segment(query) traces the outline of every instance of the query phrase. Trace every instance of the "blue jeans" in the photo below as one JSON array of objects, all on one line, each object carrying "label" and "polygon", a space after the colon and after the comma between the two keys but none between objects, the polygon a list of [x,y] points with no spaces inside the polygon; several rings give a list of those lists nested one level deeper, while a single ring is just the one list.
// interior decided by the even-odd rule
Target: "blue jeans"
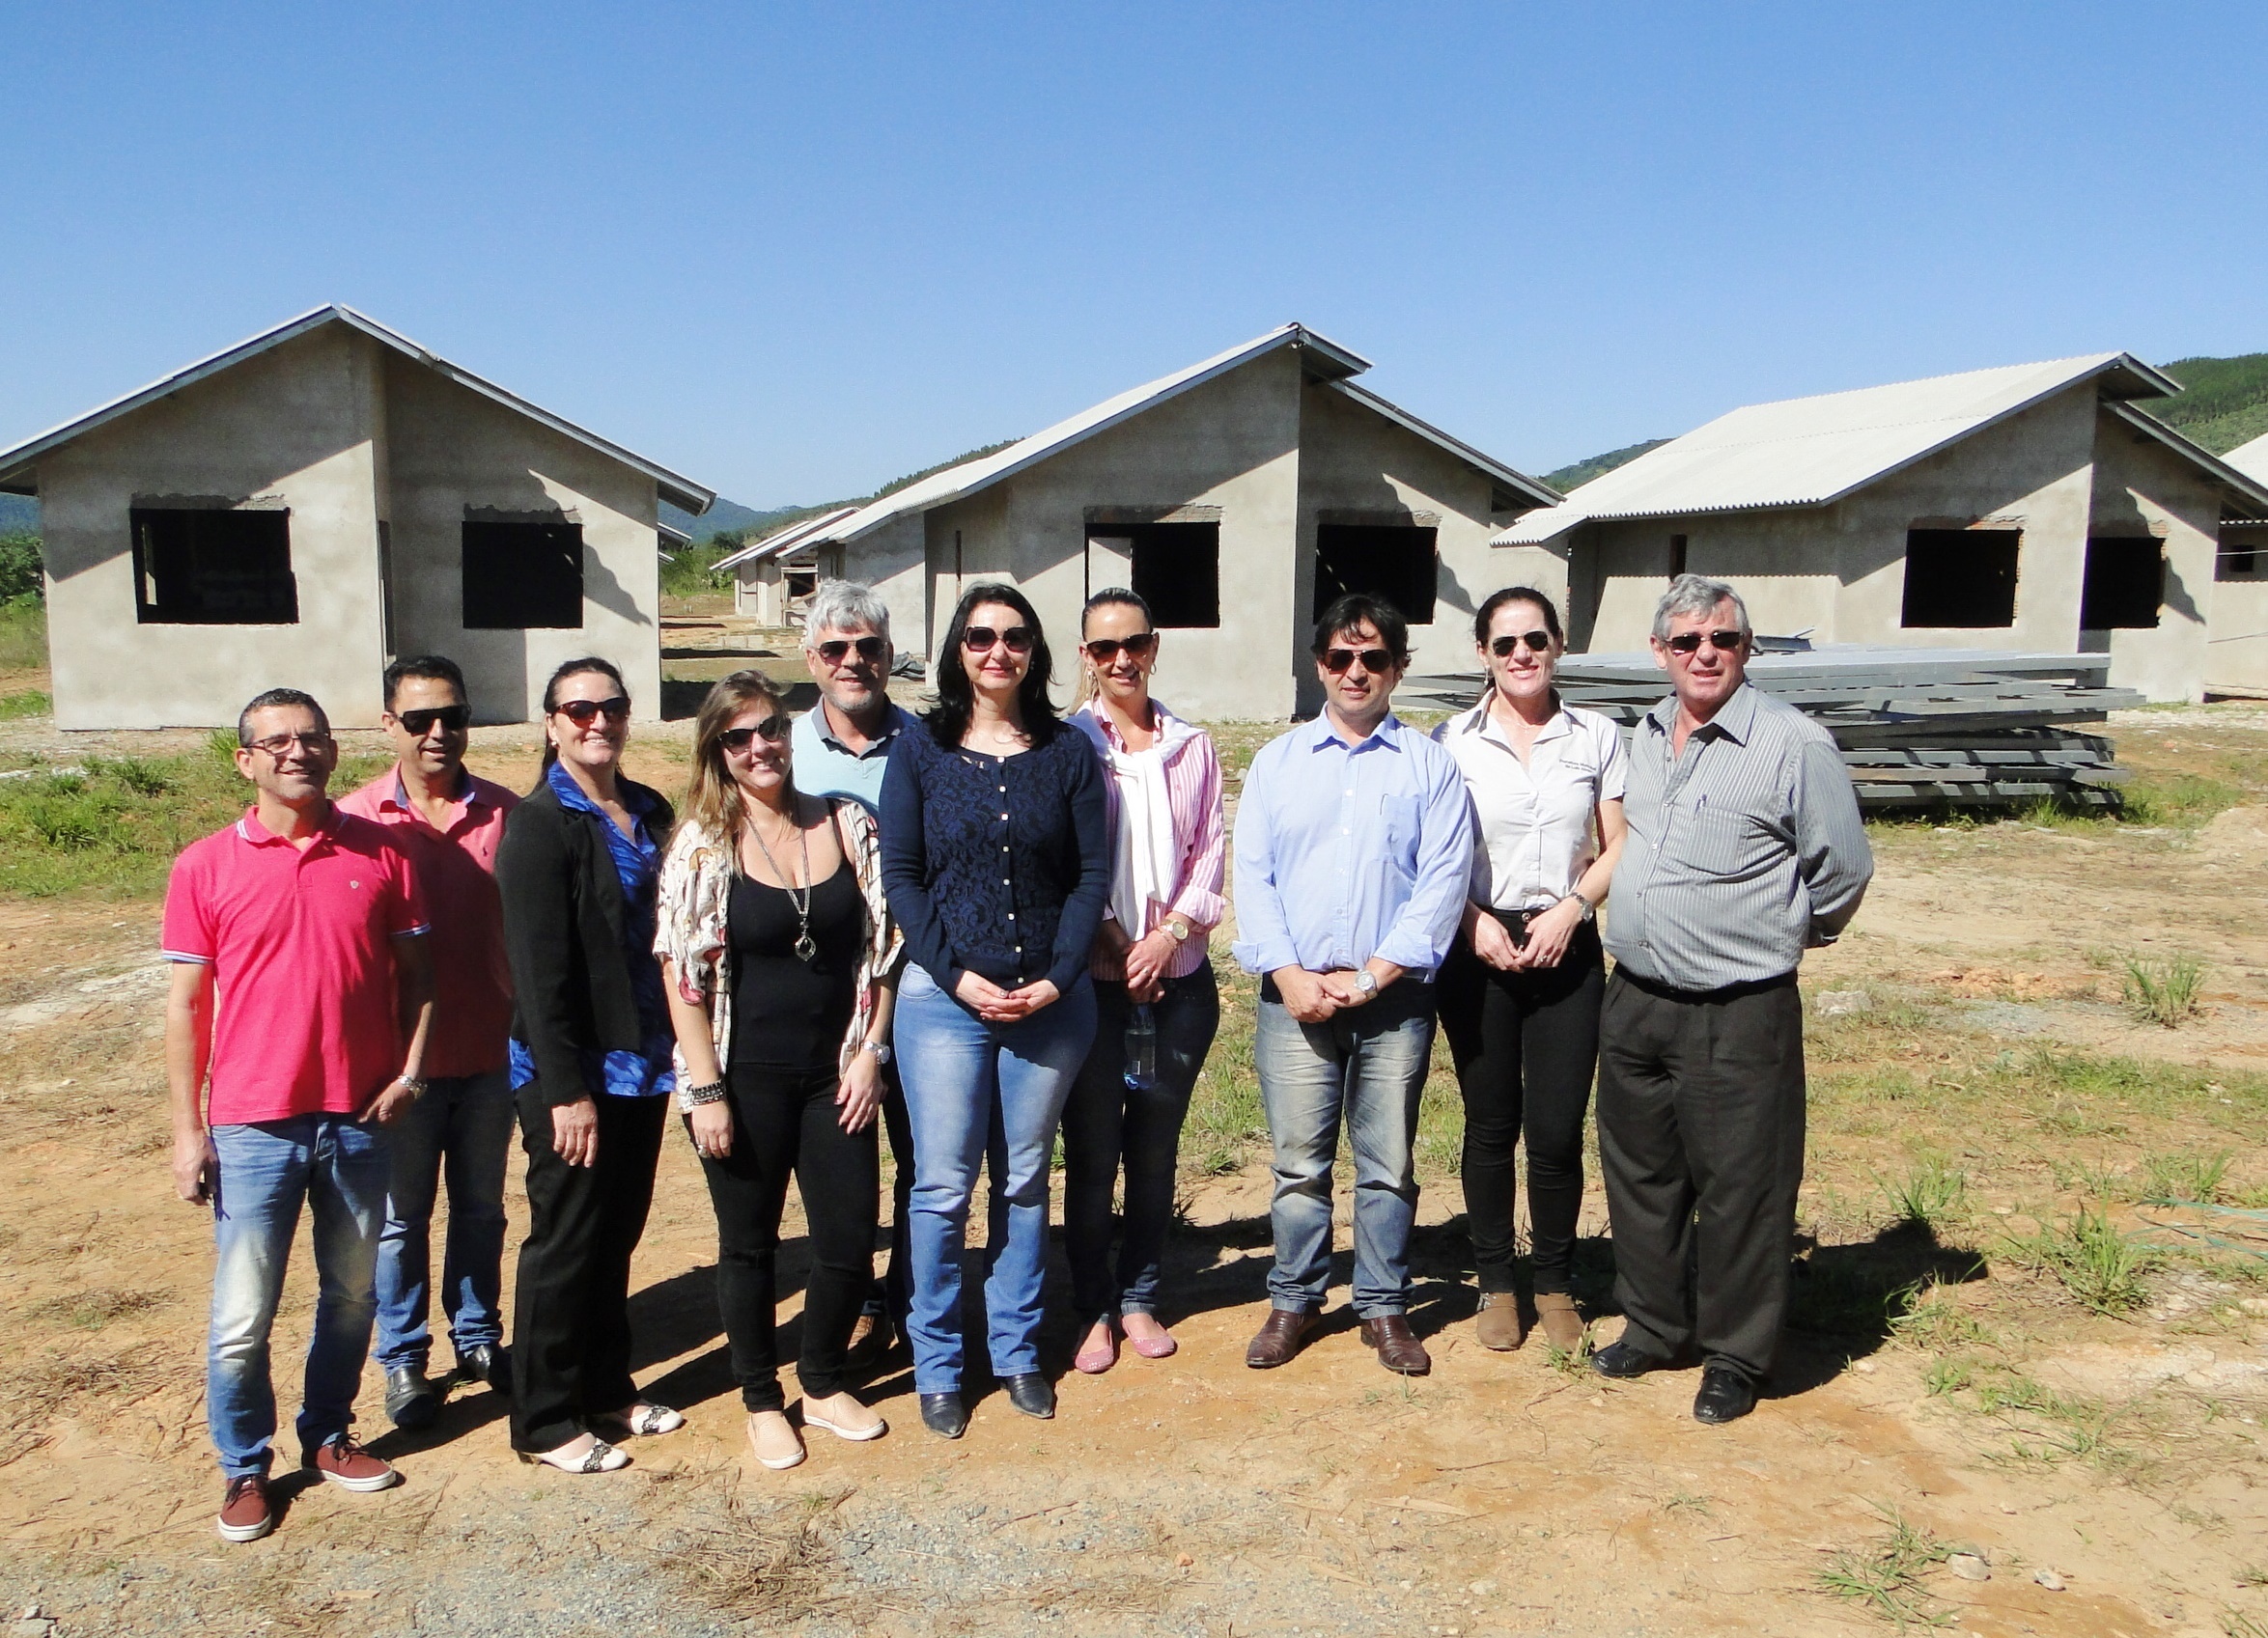
[{"label": "blue jeans", "polygon": [[918,1393],[958,1392],[963,1378],[962,1259],[978,1164],[990,1160],[991,1207],[985,1259],[989,1353],[996,1377],[1037,1372],[1052,1149],[1062,1106],[1095,1032],[1095,1000],[1091,982],[1082,976],[1070,992],[1030,1017],[1003,1026],[978,1019],[918,966],[908,963],[900,986],[893,1029],[915,1150],[915,1179],[910,1203],[913,1290],[909,1326]]},{"label": "blue jeans", "polygon": [[[1124,983],[1098,982],[1096,1038],[1063,1111],[1066,1190],[1063,1234],[1072,1271],[1075,1308],[1081,1324],[1127,1312],[1155,1313],[1159,1305],[1161,1267],[1173,1203],[1179,1139],[1195,1080],[1218,1030],[1219,1008],[1217,977],[1208,961],[1184,977],[1165,979],[1163,997],[1154,1005],[1158,1074],[1154,1086],[1139,1092],[1125,1084],[1125,1031],[1133,1011]],[[1110,1266],[1111,1207],[1122,1162],[1125,1176],[1123,1233],[1114,1279]]]},{"label": "blue jeans", "polygon": [[1412,1152],[1436,1024],[1433,986],[1405,978],[1360,1007],[1315,1025],[1296,1021],[1279,1001],[1260,1001],[1254,1056],[1274,1148],[1272,1218],[1276,1259],[1268,1280],[1272,1307],[1311,1312],[1322,1309],[1329,1286],[1332,1225],[1332,1170],[1343,1120],[1355,1160],[1353,1307],[1362,1319],[1405,1313],[1409,1297],[1408,1251],[1418,1194]]},{"label": "blue jeans", "polygon": [[277,1406],[269,1367],[270,1334],[303,1202],[312,1209],[318,1294],[296,1432],[304,1454],[348,1431],[376,1312],[374,1278],[390,1170],[386,1133],[336,1114],[210,1128],[218,1165],[213,1200],[216,1258],[208,1359],[208,1419],[224,1472],[230,1478],[267,1472]]},{"label": "blue jeans", "polygon": [[431,1220],[445,1161],[449,1214],[442,1266],[441,1305],[460,1359],[471,1346],[501,1343],[500,1263],[507,1225],[503,1202],[508,1151],[516,1125],[516,1105],[504,1069],[479,1075],[436,1078],[386,1134],[392,1152],[392,1173],[378,1263],[378,1341],[376,1356],[381,1368],[426,1368],[432,1345],[428,1327]]}]

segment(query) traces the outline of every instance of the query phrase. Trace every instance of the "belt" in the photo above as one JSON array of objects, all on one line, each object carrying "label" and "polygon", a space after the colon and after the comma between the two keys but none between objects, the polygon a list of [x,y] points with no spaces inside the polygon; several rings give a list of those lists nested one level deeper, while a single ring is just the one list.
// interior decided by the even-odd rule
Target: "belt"
[{"label": "belt", "polygon": [[1701,1004],[1727,1002],[1749,996],[1795,986],[1798,981],[1795,969],[1771,978],[1742,982],[1711,989],[1699,990],[1679,988],[1638,974],[1619,961],[1612,972],[1615,979],[1658,998],[1676,1002]]}]

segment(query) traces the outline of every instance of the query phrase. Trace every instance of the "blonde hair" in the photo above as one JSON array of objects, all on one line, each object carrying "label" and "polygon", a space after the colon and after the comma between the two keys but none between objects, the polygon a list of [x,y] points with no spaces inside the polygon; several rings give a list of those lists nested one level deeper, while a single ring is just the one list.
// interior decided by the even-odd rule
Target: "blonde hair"
[{"label": "blonde hair", "polygon": [[[691,777],[686,805],[686,815],[719,842],[736,843],[745,815],[744,797],[725,763],[720,740],[733,719],[754,706],[769,705],[777,715],[786,715],[786,700],[778,684],[755,670],[742,670],[728,675],[713,686],[697,713],[693,746]],[[793,798],[792,764],[788,791]]]}]

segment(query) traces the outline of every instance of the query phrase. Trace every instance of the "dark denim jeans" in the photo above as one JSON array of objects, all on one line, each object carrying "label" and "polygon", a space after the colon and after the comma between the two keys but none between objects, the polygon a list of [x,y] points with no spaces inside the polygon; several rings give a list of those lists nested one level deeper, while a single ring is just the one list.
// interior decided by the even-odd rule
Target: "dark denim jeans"
[{"label": "dark denim jeans", "polygon": [[432,1216],[445,1166],[448,1210],[440,1297],[456,1353],[501,1342],[500,1262],[506,1232],[504,1198],[508,1152],[516,1124],[516,1107],[507,1073],[502,1068],[484,1075],[437,1078],[387,1133],[393,1157],[386,1218],[379,1244],[377,1282],[378,1312],[377,1360],[382,1368],[426,1368],[431,1348],[429,1326]]},{"label": "dark denim jeans", "polygon": [[385,1132],[328,1113],[210,1128],[218,1168],[213,1199],[216,1255],[209,1342],[207,1404],[210,1432],[226,1476],[266,1473],[278,1415],[269,1364],[270,1333],[303,1204],[312,1211],[317,1299],[296,1431],[304,1455],[349,1429],[375,1317],[374,1275],[390,1169]]},{"label": "dark denim jeans", "polygon": [[[1125,1034],[1133,1009],[1124,983],[1096,982],[1097,1024],[1095,1040],[1064,1109],[1062,1125],[1066,1172],[1064,1239],[1073,1276],[1075,1311],[1082,1324],[1130,1311],[1154,1314],[1158,1308],[1162,1261],[1173,1206],[1179,1138],[1196,1078],[1218,1028],[1218,984],[1209,960],[1186,976],[1165,980],[1163,997],[1152,1006],[1158,1038],[1156,1085],[1138,1093],[1125,1085]],[[1122,1164],[1126,1180],[1123,1228],[1115,1277],[1109,1263],[1112,1206]]]}]

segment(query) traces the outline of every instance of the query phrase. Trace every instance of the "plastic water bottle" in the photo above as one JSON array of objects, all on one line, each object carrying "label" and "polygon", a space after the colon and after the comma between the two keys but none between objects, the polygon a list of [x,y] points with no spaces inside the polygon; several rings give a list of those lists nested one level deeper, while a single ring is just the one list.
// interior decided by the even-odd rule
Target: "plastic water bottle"
[{"label": "plastic water bottle", "polygon": [[1146,1091],[1157,1084],[1157,1032],[1152,1006],[1145,1003],[1134,1006],[1124,1035],[1125,1069],[1123,1080],[1130,1091]]}]

